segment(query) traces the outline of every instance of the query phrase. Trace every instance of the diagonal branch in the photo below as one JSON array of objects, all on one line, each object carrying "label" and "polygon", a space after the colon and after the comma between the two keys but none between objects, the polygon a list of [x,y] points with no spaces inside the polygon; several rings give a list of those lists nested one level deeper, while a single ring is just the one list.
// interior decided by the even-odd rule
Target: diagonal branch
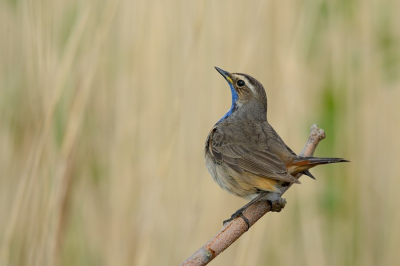
[{"label": "diagonal branch", "polygon": [[[207,264],[226,249],[248,230],[248,226],[241,216],[240,216],[228,223],[225,223],[221,231],[219,232],[202,247],[194,253],[185,261],[180,265],[189,266],[198,266]],[[266,201],[259,201],[248,207],[242,214],[248,219],[250,227],[258,221],[265,214],[270,211],[271,205]],[[307,142],[300,154],[300,156],[312,156],[319,142],[326,137],[324,130],[318,128],[316,124],[312,125],[310,134]],[[285,187],[281,187],[282,194],[286,192],[291,186],[291,185]],[[298,174],[295,178],[299,178],[303,174]]]}]

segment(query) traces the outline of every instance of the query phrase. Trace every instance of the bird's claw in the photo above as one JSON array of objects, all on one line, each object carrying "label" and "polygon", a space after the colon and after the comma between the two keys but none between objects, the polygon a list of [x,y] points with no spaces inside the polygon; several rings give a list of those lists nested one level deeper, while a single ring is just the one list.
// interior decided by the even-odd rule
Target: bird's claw
[{"label": "bird's claw", "polygon": [[285,207],[286,203],[286,199],[280,198],[274,200],[273,201],[269,200],[268,201],[268,202],[271,207],[270,211],[273,212],[279,212]]},{"label": "bird's claw", "polygon": [[232,217],[228,219],[223,221],[223,225],[225,225],[225,223],[229,223],[230,222],[237,217],[243,215],[242,213],[244,210],[245,209],[240,209],[238,210],[230,216]]},{"label": "bird's claw", "polygon": [[246,232],[250,227],[250,222],[247,218],[242,212],[237,212],[233,214],[230,219],[224,220],[223,222],[223,226],[225,226],[225,224],[230,222],[237,217],[239,217],[239,216],[243,219],[247,226]]}]

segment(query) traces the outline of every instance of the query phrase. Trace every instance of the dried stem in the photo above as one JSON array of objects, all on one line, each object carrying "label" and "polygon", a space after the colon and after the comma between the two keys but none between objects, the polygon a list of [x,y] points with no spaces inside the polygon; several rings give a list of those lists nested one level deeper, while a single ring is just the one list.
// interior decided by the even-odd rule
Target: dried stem
[{"label": "dried stem", "polygon": [[[225,224],[220,232],[219,232],[203,246],[189,257],[189,258],[180,265],[188,266],[198,266],[207,264],[232,244],[243,234],[248,230],[247,224],[245,222],[240,216],[230,222]],[[260,219],[265,214],[270,211],[270,204],[265,201],[261,201],[255,203],[247,208],[242,214],[249,220],[250,227]],[[316,124],[312,125],[310,134],[307,142],[300,154],[302,156],[312,156],[319,142],[326,137],[323,129],[319,129]],[[291,186],[281,187],[282,194],[286,192]],[[299,178],[303,174],[298,174],[295,178]]]}]

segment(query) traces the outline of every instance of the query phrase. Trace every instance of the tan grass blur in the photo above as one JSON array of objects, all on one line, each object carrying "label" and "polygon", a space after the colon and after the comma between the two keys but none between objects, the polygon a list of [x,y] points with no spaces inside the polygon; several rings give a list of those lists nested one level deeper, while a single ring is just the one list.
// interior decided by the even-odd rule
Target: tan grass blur
[{"label": "tan grass blur", "polygon": [[312,171],[318,180],[303,178],[302,185],[295,186],[287,193],[288,206],[279,214],[269,214],[216,260],[212,265],[400,265],[400,179],[398,170],[400,157],[400,106],[400,2],[388,0],[350,1],[345,0],[269,1],[131,1],[125,0],[45,1],[6,0],[0,4],[0,265],[177,265],[217,232],[225,219],[246,202],[224,192],[213,182],[204,165],[203,144],[208,131],[230,107],[230,92],[226,83],[214,69],[214,65],[230,71],[251,74],[263,83],[269,99],[269,120],[291,148],[299,152],[307,138],[309,127],[315,122],[326,130],[327,138],[316,151],[317,156],[342,156],[353,161],[349,164],[323,166]]}]

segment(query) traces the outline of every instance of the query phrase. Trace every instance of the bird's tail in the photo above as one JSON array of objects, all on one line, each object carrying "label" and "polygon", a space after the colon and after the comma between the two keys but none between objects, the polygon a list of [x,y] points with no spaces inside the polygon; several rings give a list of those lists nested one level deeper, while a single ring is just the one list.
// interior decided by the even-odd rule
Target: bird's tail
[{"label": "bird's tail", "polygon": [[[348,160],[341,158],[333,158],[313,157],[304,157],[298,156],[292,161],[291,174],[302,172],[304,171],[304,174],[309,175],[306,173],[310,173],[307,170],[318,165],[345,162],[349,162]],[[311,177],[313,178],[312,174]]]},{"label": "bird's tail", "polygon": [[301,166],[314,166],[322,164],[326,164],[344,162],[349,162],[348,160],[341,158],[333,158],[313,157],[302,157],[298,156],[297,158],[293,160],[292,164],[294,165]]}]

